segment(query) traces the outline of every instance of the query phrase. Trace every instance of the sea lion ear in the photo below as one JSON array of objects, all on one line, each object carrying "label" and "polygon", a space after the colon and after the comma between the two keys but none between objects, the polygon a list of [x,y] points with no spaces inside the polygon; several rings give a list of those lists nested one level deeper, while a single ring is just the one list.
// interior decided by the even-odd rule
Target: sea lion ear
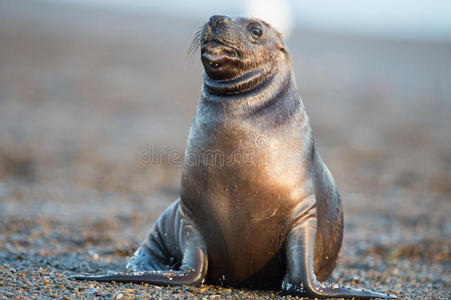
[{"label": "sea lion ear", "polygon": [[286,53],[286,50],[284,45],[282,41],[283,41],[282,36],[282,34],[276,30],[274,30],[275,35],[276,35],[279,40],[279,41],[276,42],[277,49],[284,53]]},{"label": "sea lion ear", "polygon": [[286,53],[286,51],[285,46],[281,43],[277,43],[277,45],[276,45],[278,50],[284,53]]}]

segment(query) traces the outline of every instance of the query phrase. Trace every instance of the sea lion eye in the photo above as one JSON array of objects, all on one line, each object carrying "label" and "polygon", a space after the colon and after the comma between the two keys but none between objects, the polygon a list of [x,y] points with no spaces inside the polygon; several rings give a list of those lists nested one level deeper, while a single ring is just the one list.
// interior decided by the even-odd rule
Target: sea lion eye
[{"label": "sea lion eye", "polygon": [[252,24],[249,26],[249,30],[253,37],[256,38],[261,38],[263,34],[263,31],[261,27],[257,24]]}]

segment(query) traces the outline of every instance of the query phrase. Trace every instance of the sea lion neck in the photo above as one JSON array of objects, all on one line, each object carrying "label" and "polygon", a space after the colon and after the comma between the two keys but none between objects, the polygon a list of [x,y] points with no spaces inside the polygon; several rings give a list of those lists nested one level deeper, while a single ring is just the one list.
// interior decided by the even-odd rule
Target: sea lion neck
[{"label": "sea lion neck", "polygon": [[244,72],[237,77],[232,79],[218,80],[211,79],[205,72],[203,77],[204,85],[204,89],[208,90],[209,93],[216,96],[221,96],[225,98],[234,98],[233,96],[244,94],[258,88],[261,85],[270,82],[274,77],[274,69],[267,67],[260,67],[248,70]]},{"label": "sea lion neck", "polygon": [[247,72],[238,79],[227,81],[213,81],[204,74],[204,82],[201,97],[201,102],[206,105],[220,106],[232,112],[235,107],[237,111],[243,113],[271,101],[279,95],[282,90],[287,88],[287,85],[293,84],[293,89],[296,90],[294,76],[289,68],[285,68],[279,65],[277,68],[266,70],[254,70]]}]

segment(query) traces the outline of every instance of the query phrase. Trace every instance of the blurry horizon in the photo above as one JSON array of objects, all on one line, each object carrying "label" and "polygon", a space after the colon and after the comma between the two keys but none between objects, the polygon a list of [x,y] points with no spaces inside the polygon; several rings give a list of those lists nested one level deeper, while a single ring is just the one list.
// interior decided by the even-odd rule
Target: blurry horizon
[{"label": "blurry horizon", "polygon": [[[178,17],[203,21],[213,14],[243,15],[262,17],[281,28],[281,30],[290,32],[291,28],[285,29],[293,21],[294,28],[299,29],[311,30],[395,39],[403,39],[420,41],[451,42],[451,1],[441,0],[420,0],[414,1],[404,0],[392,1],[388,0],[370,1],[348,0],[338,2],[333,0],[311,1],[298,1],[290,0],[278,2],[249,0],[245,1],[238,0],[220,1],[195,0],[187,2],[182,0],[168,1],[126,0],[46,0],[48,1],[94,7],[102,9],[125,11],[143,14],[160,14],[165,16]],[[274,23],[268,20],[266,16],[275,17]],[[285,10],[281,13],[274,4]]]}]

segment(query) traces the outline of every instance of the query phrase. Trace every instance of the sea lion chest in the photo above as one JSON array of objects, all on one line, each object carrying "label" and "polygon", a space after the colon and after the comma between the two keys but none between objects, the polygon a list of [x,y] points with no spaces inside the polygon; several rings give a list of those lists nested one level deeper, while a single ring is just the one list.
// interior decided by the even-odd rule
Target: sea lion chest
[{"label": "sea lion chest", "polygon": [[[197,225],[206,240],[209,260],[208,280],[213,283],[240,284],[268,266],[282,271],[283,262],[277,260],[277,253],[282,245],[289,226],[292,212],[305,195],[306,191],[304,182],[309,169],[301,167],[304,155],[304,137],[301,124],[293,131],[293,125],[268,128],[264,120],[231,116],[207,107],[202,107],[202,102],[195,116],[188,140],[182,177],[182,189],[181,196],[182,206]],[[302,119],[293,118],[292,122]]]}]

